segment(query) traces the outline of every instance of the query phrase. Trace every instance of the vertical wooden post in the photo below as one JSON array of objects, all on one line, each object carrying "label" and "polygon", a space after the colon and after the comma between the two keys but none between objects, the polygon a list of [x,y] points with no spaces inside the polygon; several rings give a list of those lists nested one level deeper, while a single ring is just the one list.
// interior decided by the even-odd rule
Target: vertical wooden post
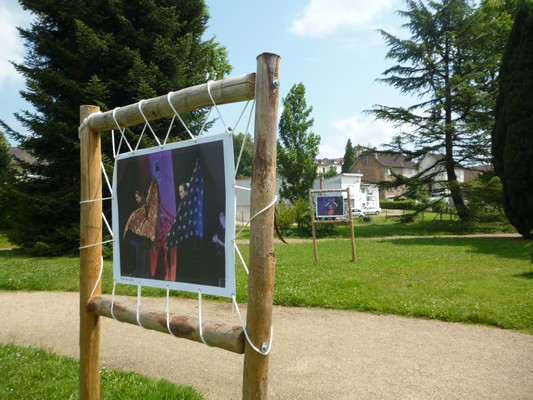
[{"label": "vertical wooden post", "polygon": [[317,244],[316,237],[315,214],[315,208],[313,202],[312,190],[309,190],[309,207],[311,215],[312,236],[314,253],[315,263],[319,263]]},{"label": "vertical wooden post", "polygon": [[[251,222],[250,231],[248,303],[246,329],[253,344],[260,349],[265,348],[271,341],[272,311],[275,274],[274,227],[274,206],[268,207],[273,201],[276,195],[276,166],[279,93],[279,83],[280,57],[274,54],[264,53],[257,57],[257,66],[255,96],[255,121],[251,199],[251,216],[266,208],[266,210],[255,217]],[[243,399],[268,399],[268,373],[269,357],[258,353],[246,342],[243,377]]]},{"label": "vertical wooden post", "polygon": [[350,193],[350,189],[348,186],[347,191],[347,202],[349,215],[350,229],[350,233],[352,252],[352,261],[355,261],[356,257],[356,250],[355,243],[354,228],[352,210],[352,203]]},{"label": "vertical wooden post", "polygon": [[[101,284],[96,285],[100,269],[102,250],[101,245],[91,246],[102,242],[102,202],[102,181],[100,133],[92,131],[87,125],[80,130],[81,191],[81,200],[98,199],[93,202],[81,203],[80,218],[80,354],[80,400],[94,400],[100,398],[100,317],[87,312],[87,302],[94,288],[94,295],[101,295]],[[83,121],[91,114],[99,111],[99,107],[84,105],[80,107],[80,125],[83,126]]]}]

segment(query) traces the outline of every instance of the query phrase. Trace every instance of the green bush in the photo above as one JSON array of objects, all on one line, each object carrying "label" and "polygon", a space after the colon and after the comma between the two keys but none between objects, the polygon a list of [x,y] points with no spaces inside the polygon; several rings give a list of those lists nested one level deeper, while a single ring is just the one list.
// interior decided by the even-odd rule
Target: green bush
[{"label": "green bush", "polygon": [[0,228],[2,229],[9,228],[9,203],[4,189],[1,185],[0,188]]},{"label": "green bush", "polygon": [[289,204],[281,202],[276,205],[276,221],[280,230],[286,230],[290,229],[295,221],[295,208]]},{"label": "green bush", "polygon": [[411,210],[415,210],[417,205],[415,200],[395,200],[393,201],[380,201],[380,207],[383,209],[390,209]]},{"label": "green bush", "polygon": [[463,186],[463,191],[467,200],[467,206],[472,219],[481,222],[499,222],[507,220],[504,211],[503,202],[504,204],[503,186],[499,177],[495,176],[493,172],[489,172],[480,176],[480,178],[469,181]]}]

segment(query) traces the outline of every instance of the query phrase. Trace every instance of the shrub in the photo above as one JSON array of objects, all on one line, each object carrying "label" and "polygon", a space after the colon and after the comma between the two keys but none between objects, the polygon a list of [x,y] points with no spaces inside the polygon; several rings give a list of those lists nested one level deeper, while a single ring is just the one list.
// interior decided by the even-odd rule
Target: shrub
[{"label": "shrub", "polygon": [[392,209],[411,210],[415,210],[417,205],[416,201],[411,199],[409,200],[404,200],[384,201],[380,201],[380,207],[383,209]]},{"label": "shrub", "polygon": [[289,204],[283,202],[279,202],[276,207],[276,221],[280,230],[286,230],[290,229],[295,221],[295,211],[294,207]]}]

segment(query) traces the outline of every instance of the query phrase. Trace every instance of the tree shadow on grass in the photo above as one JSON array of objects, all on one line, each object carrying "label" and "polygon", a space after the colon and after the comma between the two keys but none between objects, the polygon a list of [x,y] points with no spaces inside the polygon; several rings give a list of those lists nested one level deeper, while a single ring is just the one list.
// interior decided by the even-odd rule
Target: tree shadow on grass
[{"label": "tree shadow on grass", "polygon": [[533,272],[528,272],[524,273],[515,275],[514,276],[518,278],[529,279],[533,279]]},{"label": "tree shadow on grass", "polygon": [[429,237],[425,238],[419,237],[417,238],[405,238],[391,239],[391,243],[404,246],[417,245],[440,246],[446,246],[469,247],[471,252],[482,254],[492,255],[506,259],[531,260],[531,248],[527,245],[531,242],[522,238],[492,237]]}]

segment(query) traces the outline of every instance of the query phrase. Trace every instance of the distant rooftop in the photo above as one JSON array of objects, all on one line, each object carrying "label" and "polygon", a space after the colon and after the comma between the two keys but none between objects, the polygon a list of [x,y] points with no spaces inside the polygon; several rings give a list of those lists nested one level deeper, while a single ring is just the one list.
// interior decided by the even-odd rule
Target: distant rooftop
[{"label": "distant rooftop", "polygon": [[358,157],[364,157],[366,156],[375,158],[378,161],[385,167],[398,167],[415,168],[417,167],[416,163],[408,160],[402,155],[394,154],[379,152],[374,152],[370,153],[363,153]]},{"label": "distant rooftop", "polygon": [[316,159],[316,161],[317,165],[322,166],[338,165],[342,165],[344,161],[344,159],[342,158],[335,158],[331,159],[327,158],[322,158],[324,159]]}]

